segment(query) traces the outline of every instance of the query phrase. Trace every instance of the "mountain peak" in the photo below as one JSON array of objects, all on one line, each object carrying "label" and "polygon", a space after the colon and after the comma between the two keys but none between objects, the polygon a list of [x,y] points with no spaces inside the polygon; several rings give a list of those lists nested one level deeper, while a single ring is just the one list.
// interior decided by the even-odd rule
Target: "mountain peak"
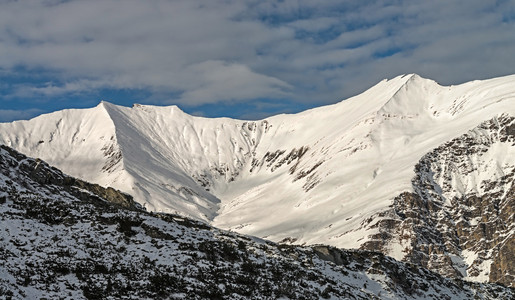
[{"label": "mountain peak", "polygon": [[114,106],[116,106],[116,105],[110,102],[105,100],[101,100],[97,106],[98,107]]}]

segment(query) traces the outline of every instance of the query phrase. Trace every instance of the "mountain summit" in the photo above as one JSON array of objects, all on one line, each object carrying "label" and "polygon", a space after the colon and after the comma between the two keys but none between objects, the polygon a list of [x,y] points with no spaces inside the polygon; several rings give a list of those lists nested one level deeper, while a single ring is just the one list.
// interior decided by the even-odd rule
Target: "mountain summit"
[{"label": "mountain summit", "polygon": [[212,119],[190,116],[175,106],[165,107],[138,105],[128,108],[104,102],[91,109],[65,110],[37,117],[31,120],[0,124],[0,142],[30,156],[39,157],[73,176],[105,186],[113,187],[131,195],[150,211],[175,213],[205,221],[215,226],[280,242],[300,244],[328,244],[336,247],[374,249],[401,260],[417,262],[444,275],[480,281],[491,281],[512,284],[515,271],[513,259],[505,258],[514,250],[513,189],[515,166],[514,158],[515,75],[453,86],[440,86],[436,82],[411,74],[382,81],[363,93],[339,103],[291,115],[280,115],[257,121],[246,121],[223,118]]}]

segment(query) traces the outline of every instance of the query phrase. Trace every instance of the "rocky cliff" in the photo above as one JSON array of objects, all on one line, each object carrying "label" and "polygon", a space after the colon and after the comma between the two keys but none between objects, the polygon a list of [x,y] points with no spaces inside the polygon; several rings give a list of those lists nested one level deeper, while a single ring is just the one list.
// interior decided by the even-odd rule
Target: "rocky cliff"
[{"label": "rocky cliff", "polygon": [[363,245],[362,249],[380,249],[384,253],[393,254],[400,251],[402,260],[422,265],[448,277],[457,277],[480,281],[485,280],[513,286],[515,282],[515,212],[515,117],[503,115],[484,122],[467,133],[439,146],[424,156],[415,167],[415,176],[412,181],[414,192],[405,192],[396,197],[390,210],[381,213],[365,222],[366,226],[380,230],[370,241]]}]

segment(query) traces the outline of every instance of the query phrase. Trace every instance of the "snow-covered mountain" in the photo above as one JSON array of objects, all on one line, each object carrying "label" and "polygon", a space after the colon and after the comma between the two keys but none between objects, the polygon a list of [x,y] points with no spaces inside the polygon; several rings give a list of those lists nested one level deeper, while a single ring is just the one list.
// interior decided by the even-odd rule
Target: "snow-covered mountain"
[{"label": "snow-covered mountain", "polygon": [[[129,109],[104,102],[91,109],[59,111],[26,121],[0,124],[0,142],[30,156],[39,157],[76,177],[126,192],[151,211],[176,213],[208,222],[218,227],[277,241],[299,244],[326,244],[343,248],[377,248],[399,259],[420,262],[446,275],[462,276],[472,280],[488,280],[512,284],[515,271],[513,258],[502,265],[508,276],[493,276],[489,269],[502,251],[493,251],[507,243],[512,247],[515,232],[513,217],[513,193],[504,193],[512,188],[515,151],[512,141],[515,110],[515,76],[471,82],[456,86],[440,86],[435,82],[412,74],[382,81],[362,94],[336,104],[291,115],[279,115],[259,121],[243,121],[224,118],[212,119],[189,116],[176,107],[135,106]],[[464,243],[461,239],[477,230],[497,230],[485,215],[493,211],[482,203],[491,199],[505,206],[496,210],[501,214],[502,235],[487,243]],[[437,240],[423,240],[428,227],[449,239],[439,239],[442,246],[451,243],[456,246],[436,250],[429,246]],[[460,152],[449,152],[450,141],[469,145]],[[484,149],[470,154],[468,149],[477,145]],[[504,124],[485,131],[481,125]],[[463,235],[451,234],[458,225]],[[425,220],[418,212],[425,209],[428,216]],[[446,217],[450,223],[442,226]],[[432,209],[437,203],[440,209]]]},{"label": "snow-covered mountain", "polygon": [[379,253],[360,250],[349,251],[321,245],[309,247],[282,245],[214,228],[203,223],[175,215],[150,213],[143,210],[127,195],[70,177],[40,160],[29,158],[0,144],[0,298],[5,299],[221,299],[478,299],[513,299],[515,290],[495,284],[481,284],[449,279],[412,264],[401,263]]}]

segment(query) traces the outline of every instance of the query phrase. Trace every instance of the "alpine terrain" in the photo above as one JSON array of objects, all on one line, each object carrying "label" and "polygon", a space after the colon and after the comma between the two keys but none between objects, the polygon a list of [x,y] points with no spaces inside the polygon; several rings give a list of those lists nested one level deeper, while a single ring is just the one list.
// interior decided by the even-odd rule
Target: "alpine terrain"
[{"label": "alpine terrain", "polygon": [[278,299],[512,299],[515,295],[515,290],[501,285],[469,282],[449,279],[413,264],[402,263],[377,252],[361,250],[344,250],[322,245],[305,247],[279,244],[214,228],[204,223],[176,215],[147,212],[129,196],[111,188],[106,189],[66,175],[38,159],[31,159],[2,144],[0,153],[0,298],[5,299]]},{"label": "alpine terrain", "polygon": [[[515,75],[452,86],[442,86],[431,80],[412,74],[384,80],[361,94],[333,105],[312,109],[298,114],[274,116],[261,121],[246,121],[223,118],[212,119],[190,116],[175,106],[165,107],[138,105],[129,108],[102,102],[92,109],[66,110],[40,116],[31,120],[0,124],[0,143],[32,157],[37,157],[81,180],[120,190],[153,214],[170,213],[198,220],[216,227],[285,244],[308,245],[323,244],[339,248],[379,251],[398,260],[421,266],[447,277],[515,286]],[[163,221],[140,215],[136,226],[166,227]],[[294,248],[294,257],[301,257],[316,248]],[[138,228],[133,235],[144,233]]]}]

